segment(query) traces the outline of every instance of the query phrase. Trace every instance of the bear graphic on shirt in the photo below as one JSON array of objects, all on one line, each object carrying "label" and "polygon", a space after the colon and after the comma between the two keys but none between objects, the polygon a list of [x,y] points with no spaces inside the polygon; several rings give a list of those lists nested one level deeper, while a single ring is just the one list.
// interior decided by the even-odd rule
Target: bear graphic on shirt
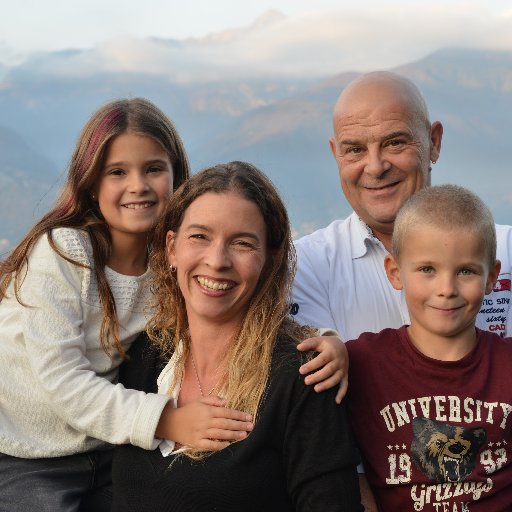
[{"label": "bear graphic on shirt", "polygon": [[475,467],[477,455],[487,438],[487,434],[484,428],[466,428],[436,421],[421,417],[417,417],[412,420],[414,437],[411,447],[411,455],[416,465],[432,482],[462,482],[471,474]]}]

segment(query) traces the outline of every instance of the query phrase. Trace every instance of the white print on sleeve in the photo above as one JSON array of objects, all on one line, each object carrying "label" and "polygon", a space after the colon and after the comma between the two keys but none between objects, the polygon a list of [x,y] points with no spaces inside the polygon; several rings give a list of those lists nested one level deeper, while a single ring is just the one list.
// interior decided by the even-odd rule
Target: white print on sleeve
[{"label": "white print on sleeve", "polygon": [[[492,292],[484,297],[481,310],[477,316],[476,325],[480,329],[496,333],[503,337],[512,335],[512,332],[507,334],[507,325],[509,318],[511,295],[511,277],[510,273],[505,273],[500,275]],[[512,329],[512,324],[509,328]]]}]

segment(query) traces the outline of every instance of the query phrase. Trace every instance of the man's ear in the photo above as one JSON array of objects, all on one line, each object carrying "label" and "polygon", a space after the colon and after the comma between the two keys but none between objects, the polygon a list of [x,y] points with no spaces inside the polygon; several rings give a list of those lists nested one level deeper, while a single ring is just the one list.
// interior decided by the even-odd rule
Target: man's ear
[{"label": "man's ear", "polygon": [[430,135],[431,147],[430,156],[430,160],[435,163],[439,159],[441,148],[442,139],[443,133],[443,127],[440,121],[435,121],[431,126]]},{"label": "man's ear", "polygon": [[173,265],[174,267],[178,266],[176,264],[176,260],[174,247],[175,243],[175,232],[171,230],[169,230],[166,235],[166,249],[169,265]]},{"label": "man's ear", "polygon": [[395,290],[402,290],[403,286],[401,278],[399,265],[395,259],[392,255],[387,255],[384,261],[384,265],[387,277]]},{"label": "man's ear", "polygon": [[333,137],[332,136],[329,140],[329,143],[331,152],[335,159],[337,158],[337,150],[336,143]]},{"label": "man's ear", "polygon": [[488,294],[492,292],[498,278],[501,268],[501,264],[500,260],[496,260],[495,265],[490,269],[488,274],[486,283],[485,294]]}]

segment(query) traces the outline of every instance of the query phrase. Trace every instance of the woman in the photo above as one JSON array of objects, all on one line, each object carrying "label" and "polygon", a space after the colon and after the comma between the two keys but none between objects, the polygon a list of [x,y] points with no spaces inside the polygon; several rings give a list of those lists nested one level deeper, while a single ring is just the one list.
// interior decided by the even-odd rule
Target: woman
[{"label": "woman", "polygon": [[[124,385],[150,391],[169,392],[179,408],[215,393],[224,397],[228,407],[247,412],[255,419],[254,429],[246,439],[215,453],[203,452],[164,441],[156,451],[146,451],[129,446],[117,447],[113,466],[114,510],[226,511],[253,510],[277,511],[296,510],[361,510],[356,470],[357,458],[346,421],[344,406],[338,407],[333,404],[334,391],[317,394],[297,375],[302,361],[295,344],[308,333],[288,318],[289,292],[293,276],[294,254],[286,210],[271,182],[251,164],[233,162],[205,170],[188,181],[176,192],[156,230],[150,264],[154,272],[153,288],[157,312],[150,322],[148,330],[153,349],[137,343],[122,377]],[[156,380],[161,362],[170,355],[170,360]]]}]

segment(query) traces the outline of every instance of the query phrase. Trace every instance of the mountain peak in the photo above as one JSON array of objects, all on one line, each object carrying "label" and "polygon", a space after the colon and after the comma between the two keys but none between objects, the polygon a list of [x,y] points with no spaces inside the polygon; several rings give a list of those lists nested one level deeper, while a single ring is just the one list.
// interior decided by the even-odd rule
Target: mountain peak
[{"label": "mountain peak", "polygon": [[251,29],[259,29],[266,28],[277,23],[284,21],[288,17],[281,12],[275,9],[269,9],[256,18],[256,19],[250,26]]},{"label": "mountain peak", "polygon": [[186,40],[186,42],[200,45],[223,44],[244,38],[247,34],[261,31],[281,22],[287,18],[284,14],[274,8],[266,11],[259,16],[250,24],[246,26],[226,29],[219,32],[214,32],[199,38],[190,38]]}]

